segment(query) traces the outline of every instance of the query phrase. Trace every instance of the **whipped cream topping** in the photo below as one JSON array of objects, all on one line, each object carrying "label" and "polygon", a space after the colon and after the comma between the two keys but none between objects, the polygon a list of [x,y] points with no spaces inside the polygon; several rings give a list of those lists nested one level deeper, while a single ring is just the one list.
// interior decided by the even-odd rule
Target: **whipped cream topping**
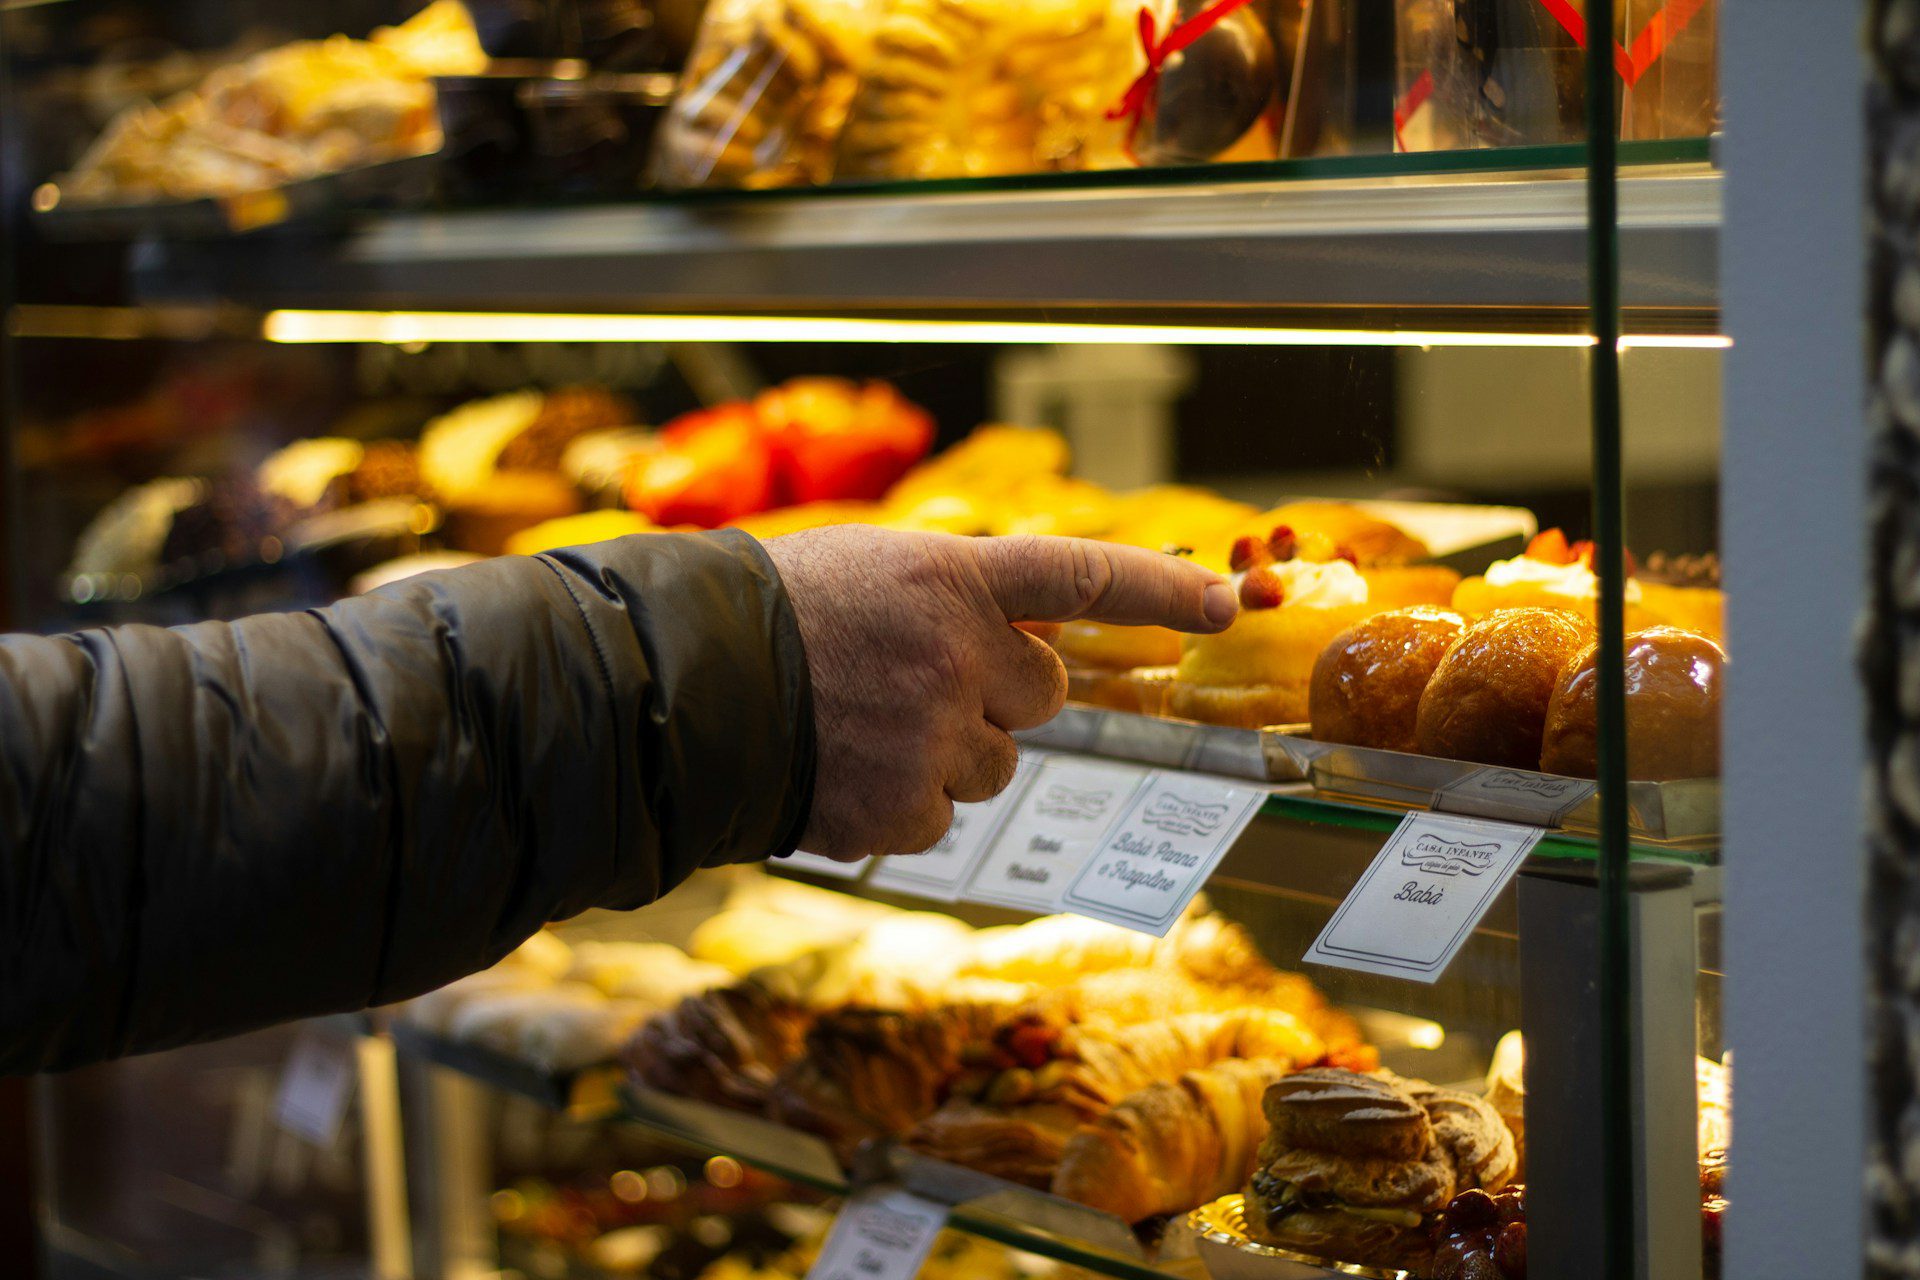
[{"label": "whipped cream topping", "polygon": [[[1352,564],[1344,560],[1321,562],[1293,559],[1265,566],[1263,571],[1277,574],[1283,585],[1283,607],[1331,608],[1364,605],[1368,599],[1368,585]],[[1232,574],[1232,581],[1236,594],[1250,571]]]},{"label": "whipped cream topping", "polygon": [[[1485,582],[1492,587],[1529,586],[1551,594],[1582,600],[1595,599],[1598,593],[1597,576],[1584,561],[1562,564],[1522,556],[1494,563],[1485,573]],[[1630,578],[1626,585],[1625,600],[1637,602],[1640,598],[1639,584]]]}]

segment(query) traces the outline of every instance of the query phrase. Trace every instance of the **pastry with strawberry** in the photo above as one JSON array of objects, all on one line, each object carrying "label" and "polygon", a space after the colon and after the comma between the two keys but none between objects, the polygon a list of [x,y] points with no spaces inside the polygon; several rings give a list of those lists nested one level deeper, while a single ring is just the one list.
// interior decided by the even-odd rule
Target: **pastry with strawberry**
[{"label": "pastry with strawberry", "polygon": [[1181,656],[1169,698],[1169,710],[1178,717],[1244,728],[1303,723],[1308,719],[1308,690],[1315,661],[1336,635],[1380,609],[1370,602],[1368,583],[1355,566],[1353,553],[1318,534],[1298,535],[1290,526],[1280,525],[1265,540],[1244,536],[1232,547],[1231,565],[1243,612],[1226,631],[1211,636],[1183,638]]}]

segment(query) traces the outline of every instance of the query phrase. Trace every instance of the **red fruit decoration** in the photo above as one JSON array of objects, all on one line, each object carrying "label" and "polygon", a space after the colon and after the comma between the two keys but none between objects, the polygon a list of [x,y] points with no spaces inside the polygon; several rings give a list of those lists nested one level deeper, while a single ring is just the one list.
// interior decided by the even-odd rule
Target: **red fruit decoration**
[{"label": "red fruit decoration", "polygon": [[884,382],[852,383],[841,378],[797,378],[761,394],[752,406],[773,448],[782,503],[803,503],[828,500],[871,501],[879,499],[931,446],[935,428],[931,417]]},{"label": "red fruit decoration", "polygon": [[637,458],[626,484],[625,494],[628,506],[662,526],[691,525],[710,528],[768,508],[774,499],[774,453],[748,405],[733,405],[686,415],[670,424],[662,433],[663,448]]},{"label": "red fruit decoration", "polygon": [[1263,541],[1249,534],[1236,539],[1231,549],[1229,562],[1232,572],[1246,572],[1256,567],[1270,562],[1271,558]]},{"label": "red fruit decoration", "polygon": [[1275,527],[1269,534],[1267,542],[1268,551],[1273,560],[1281,562],[1292,560],[1298,555],[1298,538],[1291,526],[1281,525]]},{"label": "red fruit decoration", "polygon": [[1239,593],[1240,601],[1243,607],[1250,610],[1278,608],[1285,600],[1285,589],[1283,580],[1269,565],[1250,570],[1242,580]]}]

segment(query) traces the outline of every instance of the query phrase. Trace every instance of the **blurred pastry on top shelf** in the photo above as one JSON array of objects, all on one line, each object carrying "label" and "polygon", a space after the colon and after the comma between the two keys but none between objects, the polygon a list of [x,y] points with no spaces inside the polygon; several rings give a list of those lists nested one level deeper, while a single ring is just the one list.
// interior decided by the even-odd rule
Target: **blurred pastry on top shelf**
[{"label": "blurred pastry on top shelf", "polygon": [[1416,719],[1416,744],[1421,754],[1527,770],[1539,768],[1548,712],[1562,670],[1593,636],[1593,627],[1579,615],[1557,608],[1502,608],[1469,625],[1441,659],[1420,699]]},{"label": "blurred pastry on top shelf", "polygon": [[[1726,654],[1713,640],[1693,632],[1662,626],[1629,633],[1625,638],[1625,670],[1628,776],[1640,781],[1716,777],[1720,771],[1721,711]],[[1546,772],[1586,778],[1596,777],[1598,756],[1596,644],[1590,643],[1569,660],[1559,678],[1549,707],[1539,767]]]},{"label": "blurred pastry on top shelf", "polygon": [[1416,724],[1421,697],[1442,659],[1465,629],[1464,620],[1456,613],[1429,605],[1380,613],[1340,633],[1324,649],[1314,664],[1309,694],[1309,716],[1315,740],[1403,752],[1418,751]]},{"label": "blurred pastry on top shelf", "polygon": [[294,441],[269,456],[255,469],[255,479],[262,489],[285,500],[297,511],[308,511],[335,497],[345,478],[357,469],[364,460],[366,449],[359,441],[336,437],[321,437]]},{"label": "blurred pastry on top shelf", "polygon": [[511,538],[524,530],[580,512],[581,503],[577,490],[555,473],[530,471],[496,473],[483,485],[449,505],[445,527],[447,539],[456,548],[487,556],[503,555]]},{"label": "blurred pastry on top shelf", "polygon": [[1465,1189],[1499,1190],[1511,1180],[1516,1161],[1513,1139],[1498,1115],[1483,1099],[1382,1073],[1362,1074],[1336,1069],[1312,1069],[1286,1077],[1269,1088],[1263,1104],[1271,1127],[1246,1193],[1245,1214],[1249,1234],[1259,1242],[1343,1263],[1422,1270],[1431,1256],[1424,1223]]},{"label": "blurred pastry on top shelf", "polygon": [[[1321,538],[1317,547],[1287,526],[1275,527],[1265,540],[1244,537],[1236,544],[1231,563],[1243,611],[1221,634],[1183,638],[1181,658],[1169,694],[1168,709],[1177,716],[1209,723],[1248,728],[1306,722],[1309,712],[1308,688],[1318,655],[1337,634],[1372,613],[1366,581],[1350,561],[1332,558],[1334,549]],[[1308,558],[1309,549],[1322,558]]]},{"label": "blurred pastry on top shelf", "polygon": [[547,520],[514,533],[505,540],[503,551],[509,555],[533,555],[552,550],[589,544],[641,533],[657,532],[659,527],[636,513],[616,510],[599,510]]},{"label": "blurred pastry on top shelf", "polygon": [[1285,524],[1300,535],[1316,535],[1351,553],[1354,562],[1359,566],[1414,565],[1429,558],[1430,552],[1425,543],[1389,521],[1373,515],[1356,504],[1330,500],[1301,500],[1282,505],[1258,517],[1242,534]]}]

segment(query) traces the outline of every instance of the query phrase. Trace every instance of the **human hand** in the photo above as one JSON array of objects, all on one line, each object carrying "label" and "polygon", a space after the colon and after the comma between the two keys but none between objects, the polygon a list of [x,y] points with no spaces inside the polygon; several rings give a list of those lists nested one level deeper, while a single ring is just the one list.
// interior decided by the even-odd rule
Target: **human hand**
[{"label": "human hand", "polygon": [[956,803],[987,800],[1010,784],[1018,759],[1009,731],[1035,727],[1056,715],[1066,696],[1066,675],[1060,660],[1041,638],[1014,625],[1083,619],[1208,633],[1225,629],[1238,609],[1233,590],[1220,575],[1182,559],[1143,549],[1079,539],[1037,537],[971,538],[843,525],[797,533],[765,542],[798,616],[812,681],[818,757],[814,805],[801,847],[839,860],[924,851],[945,835]]}]

